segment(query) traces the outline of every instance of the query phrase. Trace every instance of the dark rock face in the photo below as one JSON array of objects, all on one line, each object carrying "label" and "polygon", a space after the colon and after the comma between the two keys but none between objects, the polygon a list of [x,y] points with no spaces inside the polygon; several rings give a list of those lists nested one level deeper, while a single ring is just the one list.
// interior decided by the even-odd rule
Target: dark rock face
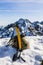
[{"label": "dark rock face", "polygon": [[42,59],[41,65],[43,65],[43,61]]}]

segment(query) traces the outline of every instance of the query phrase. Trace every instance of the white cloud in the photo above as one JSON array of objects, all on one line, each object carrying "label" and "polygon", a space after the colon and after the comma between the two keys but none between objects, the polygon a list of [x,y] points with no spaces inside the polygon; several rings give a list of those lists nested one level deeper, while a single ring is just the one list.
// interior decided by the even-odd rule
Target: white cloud
[{"label": "white cloud", "polygon": [[34,2],[39,3],[43,3],[43,0],[0,0],[0,2]]},{"label": "white cloud", "polygon": [[0,2],[33,2],[35,0],[0,0]]},{"label": "white cloud", "polygon": [[0,0],[0,2],[34,2],[39,3],[43,3],[43,0]]},{"label": "white cloud", "polygon": [[31,2],[35,0],[33,0],[0,0],[2,2]]},{"label": "white cloud", "polygon": [[43,3],[43,0],[34,0],[34,2],[39,3]]},{"label": "white cloud", "polygon": [[36,12],[40,12],[42,10],[0,10],[0,12],[25,12],[23,13],[28,12],[26,13],[30,12],[34,12],[32,13]]}]

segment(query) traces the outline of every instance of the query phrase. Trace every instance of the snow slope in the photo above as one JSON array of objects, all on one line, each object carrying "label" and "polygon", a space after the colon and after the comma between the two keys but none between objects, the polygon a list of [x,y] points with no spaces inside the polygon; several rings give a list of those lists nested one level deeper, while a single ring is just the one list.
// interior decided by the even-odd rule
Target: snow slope
[{"label": "snow slope", "polygon": [[12,46],[5,47],[5,46],[9,40],[11,38],[4,38],[0,39],[0,65],[40,65],[41,61],[39,61],[43,59],[43,36],[29,36],[31,37],[26,36],[25,39],[29,42],[30,46],[30,49],[23,50],[21,54],[21,57],[25,59],[27,61],[25,62],[24,62],[20,59],[14,62],[12,62],[12,58],[14,54],[16,51],[17,50],[11,47]]}]

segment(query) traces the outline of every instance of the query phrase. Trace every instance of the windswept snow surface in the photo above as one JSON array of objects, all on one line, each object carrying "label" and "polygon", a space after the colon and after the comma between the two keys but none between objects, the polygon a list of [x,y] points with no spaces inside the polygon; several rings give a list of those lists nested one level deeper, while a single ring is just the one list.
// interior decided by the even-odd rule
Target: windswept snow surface
[{"label": "windswept snow surface", "polygon": [[40,65],[41,61],[39,60],[43,60],[43,36],[29,36],[31,37],[26,36],[25,39],[29,42],[30,48],[30,49],[23,50],[21,54],[21,57],[27,61],[25,62],[24,62],[20,59],[14,62],[12,62],[12,58],[14,54],[15,52],[16,54],[16,49],[12,48],[11,46],[5,47],[5,46],[9,40],[11,38],[4,38],[0,39],[0,65]]}]

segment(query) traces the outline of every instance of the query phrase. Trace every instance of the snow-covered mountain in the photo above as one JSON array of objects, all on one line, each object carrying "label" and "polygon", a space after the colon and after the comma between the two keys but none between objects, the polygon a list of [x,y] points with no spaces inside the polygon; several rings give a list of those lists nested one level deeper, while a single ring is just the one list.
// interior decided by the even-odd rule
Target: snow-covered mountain
[{"label": "snow-covered mountain", "polygon": [[32,23],[27,19],[21,19],[23,18],[20,19],[14,23],[8,25],[3,28],[1,26],[0,31],[0,38],[5,37],[11,37],[13,32],[15,33],[13,34],[15,37],[16,33],[14,27],[14,25],[17,25],[19,27],[20,31],[21,34],[25,34],[27,36],[34,36],[39,35],[43,35],[43,23],[42,25],[43,22],[40,23],[37,21],[33,23]]},{"label": "snow-covered mountain", "polygon": [[[41,64],[43,60],[43,36],[40,35],[43,35],[43,23],[42,25],[43,22],[41,22],[41,23],[37,21],[33,23],[32,23],[27,19],[21,19],[23,18],[20,19],[14,23],[12,23],[4,27],[1,27],[0,25],[0,38],[3,38],[1,39],[0,40],[0,65],[41,65]],[[7,44],[9,44],[9,42],[8,42],[11,38],[10,37],[18,35],[16,33],[15,27],[13,26],[17,25],[19,27],[20,33],[21,35],[25,35],[26,36],[22,38],[24,39],[25,37],[25,39],[29,45],[29,48],[24,50],[21,52],[21,57],[27,62],[23,62],[23,60],[21,59],[19,59],[14,62],[12,62],[13,55],[16,53],[16,49],[14,48],[10,45],[6,47]],[[10,42],[11,45],[13,43],[11,42]],[[15,43],[17,41],[16,39]],[[43,65],[43,64],[42,63],[42,65]]]},{"label": "snow-covered mountain", "polygon": [[41,24],[42,22],[41,23],[37,21],[38,22],[35,22],[33,23],[35,28],[38,32],[37,31],[38,35],[43,35],[43,24]]},{"label": "snow-covered mountain", "polygon": [[43,21],[42,21],[39,23],[43,25]]}]

